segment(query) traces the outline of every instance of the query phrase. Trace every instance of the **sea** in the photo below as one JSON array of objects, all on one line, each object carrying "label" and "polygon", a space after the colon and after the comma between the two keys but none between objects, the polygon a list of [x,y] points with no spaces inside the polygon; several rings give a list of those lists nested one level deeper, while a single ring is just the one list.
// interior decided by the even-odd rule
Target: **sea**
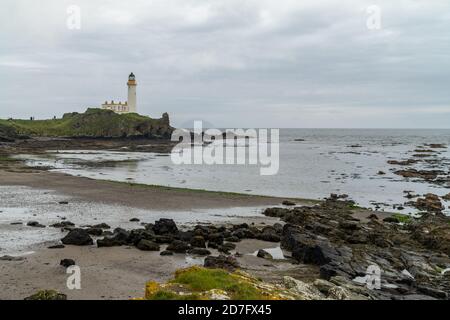
[{"label": "sea", "polygon": [[[418,211],[408,204],[409,200],[404,196],[409,192],[419,195],[433,193],[442,196],[450,193],[450,183],[438,184],[417,179],[407,179],[395,174],[396,170],[411,168],[426,170],[441,170],[445,172],[444,178],[449,176],[450,152],[448,148],[432,149],[437,151],[427,158],[418,158],[419,162],[413,165],[403,166],[389,164],[388,160],[404,160],[413,158],[419,148],[428,149],[428,144],[441,144],[450,145],[450,130],[437,129],[280,129],[279,140],[279,171],[273,175],[261,175],[260,165],[247,164],[175,164],[171,156],[166,154],[129,152],[125,149],[118,151],[60,150],[50,150],[44,155],[21,155],[28,165],[48,167],[53,171],[91,178],[144,184],[272,196],[291,198],[322,199],[332,194],[345,194],[358,205],[385,211],[413,214]],[[445,202],[445,213],[450,213],[449,204]],[[247,146],[234,146],[239,149]]]}]

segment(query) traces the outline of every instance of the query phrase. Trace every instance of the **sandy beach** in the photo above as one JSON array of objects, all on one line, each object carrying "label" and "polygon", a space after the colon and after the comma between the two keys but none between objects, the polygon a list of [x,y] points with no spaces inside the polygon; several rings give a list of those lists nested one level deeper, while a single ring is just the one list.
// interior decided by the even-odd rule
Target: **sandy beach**
[{"label": "sandy beach", "polygon": [[[129,247],[101,248],[68,246],[63,249],[41,249],[30,255],[24,256],[22,261],[0,261],[0,299],[22,299],[33,294],[42,289],[53,289],[66,294],[69,299],[83,300],[114,299],[129,299],[143,296],[146,282],[151,280],[161,282],[169,280],[177,269],[203,263],[203,257],[188,257],[184,254],[176,254],[172,256],[161,256],[159,252],[145,252]],[[304,266],[299,268],[285,260],[265,261],[251,254],[260,248],[272,248],[275,244],[256,240],[246,240],[238,244],[237,250],[244,255],[239,260],[243,269],[263,279],[270,281],[278,281],[285,275],[305,277],[305,275],[317,276],[317,268]],[[74,259],[81,270],[81,290],[69,290],[66,285],[68,275],[65,268],[59,265],[60,260],[68,258]]]},{"label": "sandy beach", "polygon": [[[47,225],[66,218],[80,224],[107,222],[113,227],[119,226],[124,227],[139,226],[128,221],[137,215],[142,221],[152,222],[163,215],[181,221],[227,224],[250,222],[256,225],[272,224],[279,220],[256,213],[255,208],[279,205],[285,199],[224,193],[135,185],[105,181],[101,181],[38,170],[16,167],[0,171],[0,183],[2,198],[2,205],[28,209],[17,219],[5,222],[7,212],[2,213],[2,233],[6,235],[13,232],[24,235],[28,232],[49,233],[47,241],[26,243],[18,253],[12,255],[18,257],[16,261],[0,261],[0,299],[22,299],[42,289],[54,289],[67,294],[69,299],[125,299],[142,296],[146,281],[150,280],[165,281],[171,278],[175,270],[195,264],[203,264],[202,258],[183,254],[171,256],[161,256],[159,252],[144,252],[131,247],[98,248],[94,246],[85,247],[67,246],[62,249],[50,249],[46,247],[58,243],[65,233],[48,226],[43,230],[26,226],[27,221],[36,220]],[[277,244],[256,240],[246,240],[237,244],[236,251],[244,255],[239,259],[243,268],[263,278],[279,280],[285,274],[291,272],[305,274],[286,260],[266,261],[251,255],[260,249],[280,248]],[[82,290],[69,290],[66,286],[67,275],[65,268],[59,265],[60,260],[68,258],[73,259],[80,266],[82,274]],[[250,211],[247,215],[240,215],[236,208]],[[19,225],[10,225],[11,221],[23,223]],[[60,205],[60,201],[67,201],[67,205]],[[310,268],[312,273],[317,273],[316,268]],[[95,215],[86,211],[94,210]],[[283,271],[277,276],[277,270]],[[304,204],[312,203],[305,200]]]}]

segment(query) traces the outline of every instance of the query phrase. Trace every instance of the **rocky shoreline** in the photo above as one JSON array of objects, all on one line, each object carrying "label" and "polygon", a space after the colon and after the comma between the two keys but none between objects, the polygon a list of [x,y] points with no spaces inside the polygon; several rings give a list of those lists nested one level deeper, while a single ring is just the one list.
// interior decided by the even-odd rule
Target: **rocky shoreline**
[{"label": "rocky shoreline", "polygon": [[[317,267],[317,274],[307,282],[296,279],[278,280],[278,285],[294,285],[297,291],[296,299],[324,299],[448,299],[450,290],[450,218],[440,214],[428,213],[419,218],[401,222],[396,216],[388,216],[383,219],[375,213],[355,208],[352,201],[333,195],[321,204],[313,206],[272,207],[263,211],[266,216],[281,218],[281,222],[273,225],[259,226],[244,224],[222,226],[198,225],[193,228],[179,228],[173,220],[161,219],[152,224],[144,224],[138,229],[126,230],[119,228],[112,230],[106,224],[78,227],[66,220],[52,226],[69,233],[58,243],[50,248],[62,248],[66,245],[91,246],[95,243],[100,251],[104,247],[133,246],[142,251],[160,251],[161,256],[180,254],[205,257],[204,268],[223,269],[233,273],[240,268],[239,259],[241,255],[236,249],[236,244],[247,239],[256,239],[279,244],[291,254],[287,257],[293,265],[309,265]],[[379,287],[368,288],[369,280],[374,280],[368,272],[371,267],[379,269]],[[273,260],[269,253],[261,249],[256,255],[261,259]],[[220,255],[212,255],[211,249],[217,250]],[[161,245],[167,245],[166,250],[161,250]]]},{"label": "rocky shoreline", "polygon": [[[315,205],[308,205],[291,200],[280,201],[280,206],[267,208],[263,213],[267,217],[280,219],[276,224],[254,224],[248,223],[211,225],[181,226],[169,219],[161,219],[153,223],[141,223],[138,218],[133,220],[140,227],[134,229],[112,228],[104,223],[90,225],[76,224],[64,219],[47,227],[38,221],[27,221],[28,228],[38,228],[48,227],[62,229],[61,243],[52,243],[48,249],[54,251],[80,246],[100,251],[116,247],[133,248],[144,254],[156,253],[164,260],[173,256],[200,257],[204,259],[203,266],[208,269],[222,269],[231,274],[238,272],[249,272],[245,277],[254,284],[255,272],[242,264],[242,255],[239,251],[239,244],[248,240],[269,242],[285,251],[284,263],[297,272],[294,278],[280,272],[273,276],[268,283],[258,283],[257,287],[270,288],[270,297],[277,292],[290,299],[435,299],[448,300],[450,291],[450,218],[442,213],[445,208],[442,200],[450,200],[450,195],[425,194],[421,196],[405,190],[405,203],[398,206],[412,206],[420,210],[420,214],[412,216],[377,212],[358,207],[346,196],[331,195],[328,199]],[[169,152],[173,145],[166,140],[144,139],[90,139],[35,138],[13,142],[2,142],[2,154],[37,153],[50,149],[88,149]],[[446,145],[428,145],[416,149],[411,159],[389,160],[394,173],[403,179],[415,179],[441,185],[448,183],[447,172],[434,166],[440,166],[435,158]],[[9,159],[2,159],[0,153],[0,168],[10,172],[35,174],[34,169],[21,167],[19,163]],[[255,256],[264,264],[276,260],[263,247],[258,247]],[[20,263],[24,258],[3,255],[0,259],[3,263]],[[65,256],[60,262],[64,268],[77,263],[73,256]],[[116,195],[115,190],[104,199],[110,199]],[[47,179],[36,175],[34,182]],[[411,167],[424,163],[432,167]],[[207,204],[211,199],[206,195],[202,195]],[[82,178],[66,177],[73,182]],[[178,192],[172,191],[171,197],[179,196]],[[225,297],[206,294],[208,298]],[[157,190],[159,198],[164,190]],[[267,268],[266,274],[275,273]],[[126,192],[137,193],[131,189]],[[144,194],[147,190],[138,190]]]}]

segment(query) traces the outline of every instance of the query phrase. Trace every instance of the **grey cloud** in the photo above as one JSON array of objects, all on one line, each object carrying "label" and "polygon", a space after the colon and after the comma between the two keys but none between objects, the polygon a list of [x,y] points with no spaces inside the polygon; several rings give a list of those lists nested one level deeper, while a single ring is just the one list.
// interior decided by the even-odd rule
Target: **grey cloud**
[{"label": "grey cloud", "polygon": [[[177,126],[197,117],[220,127],[396,127],[449,127],[450,69],[448,32],[450,25],[447,1],[353,1],[233,0],[197,1],[169,0],[123,2],[110,0],[96,1],[59,1],[33,2],[22,0],[6,0],[4,6],[9,10],[0,12],[0,117],[48,117],[99,105],[107,99],[126,100],[126,76],[131,70],[137,75],[139,112],[156,117],[167,111]],[[378,4],[383,10],[381,31],[371,31],[365,27],[367,5]],[[65,25],[67,5],[76,3],[82,8],[82,29],[71,31]]]}]

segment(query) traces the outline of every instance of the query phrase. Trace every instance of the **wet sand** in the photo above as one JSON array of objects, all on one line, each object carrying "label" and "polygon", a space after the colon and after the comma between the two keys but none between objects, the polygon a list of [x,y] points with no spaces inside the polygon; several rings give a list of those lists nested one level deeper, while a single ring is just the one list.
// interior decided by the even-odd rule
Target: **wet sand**
[{"label": "wet sand", "polygon": [[[44,171],[23,169],[25,170],[10,171],[0,170],[0,185],[26,186],[34,188],[55,190],[55,191],[88,201],[100,202],[144,209],[163,210],[189,210],[197,208],[217,208],[267,206],[278,205],[286,198],[257,196],[228,193],[190,190],[165,187],[136,185],[125,183],[95,180],[87,178],[77,177],[64,174]],[[298,204],[311,204],[313,201],[299,200]]]},{"label": "wet sand", "polygon": [[[48,245],[57,243],[59,239],[63,237],[63,233],[53,236],[55,241],[37,244],[29,248],[34,252],[24,256],[22,261],[0,261],[0,299],[21,299],[43,289],[53,289],[67,294],[69,299],[126,299],[143,296],[145,284],[148,280],[165,281],[171,278],[176,269],[194,264],[202,264],[204,260],[183,255],[161,256],[159,252],[144,252],[128,247],[101,248],[68,246],[63,249],[47,249]],[[270,197],[263,197],[147,186],[133,186],[129,184],[95,180],[44,171],[18,168],[8,170],[0,170],[0,184],[3,188],[24,187],[33,190],[50,190],[50,192],[43,192],[25,202],[28,207],[33,207],[28,216],[22,217],[22,223],[34,219],[49,223],[54,220],[58,221],[61,215],[53,215],[60,199],[68,198],[70,203],[60,209],[62,213],[67,213],[69,219],[78,217],[82,221],[74,221],[78,224],[93,215],[85,213],[88,206],[101,209],[103,206],[119,208],[119,215],[123,212],[123,220],[117,219],[119,225],[126,224],[131,216],[141,214],[149,209],[147,219],[152,219],[151,210],[170,211],[170,217],[186,214],[191,210],[200,209],[204,211],[239,207],[250,208],[278,205],[285,199]],[[285,261],[270,261],[250,255],[257,250],[276,247],[276,244],[255,240],[245,240],[238,244],[237,251],[245,255],[239,259],[244,270],[271,281],[281,280],[286,273],[298,273],[299,267]],[[67,276],[65,268],[59,265],[59,261],[66,258],[74,259],[81,269],[82,290],[68,290],[66,286]],[[251,221],[257,223],[274,223],[274,218],[259,216],[238,216],[222,217],[226,223],[239,223]],[[24,195],[20,189],[12,198],[18,198],[16,202],[4,198],[0,200],[0,207],[24,203]],[[2,225],[6,232],[15,227],[18,232],[26,231],[39,232],[42,230],[25,226],[12,226],[8,223]],[[104,210],[98,213],[98,222],[107,221],[105,212],[117,217],[117,212]],[[85,212],[81,215],[69,216],[78,210]],[[59,232],[47,226],[43,231]],[[308,200],[297,204],[312,204]]]},{"label": "wet sand", "polygon": [[[129,299],[143,296],[146,282],[152,280],[161,282],[169,280],[173,275],[176,269],[202,263],[202,258],[176,254],[172,256],[161,256],[159,252],[145,252],[129,247],[100,248],[67,246],[63,249],[43,249],[33,254],[25,256],[23,261],[0,261],[0,300],[22,299],[43,289],[52,289],[67,294],[68,299],[86,300],[91,299]],[[263,279],[273,281],[281,281],[283,275],[305,275],[305,269],[301,270],[286,260],[268,260],[255,257],[251,253],[261,248],[272,248],[278,245],[257,240],[245,240],[237,244],[237,251],[245,255],[239,259],[242,269]],[[61,260],[67,258],[74,259],[81,272],[81,290],[69,290],[66,285],[67,279],[70,275],[66,273],[66,269],[58,264]],[[314,268],[306,267],[311,275],[317,272]],[[213,254],[217,254],[216,250],[211,250]]]}]

